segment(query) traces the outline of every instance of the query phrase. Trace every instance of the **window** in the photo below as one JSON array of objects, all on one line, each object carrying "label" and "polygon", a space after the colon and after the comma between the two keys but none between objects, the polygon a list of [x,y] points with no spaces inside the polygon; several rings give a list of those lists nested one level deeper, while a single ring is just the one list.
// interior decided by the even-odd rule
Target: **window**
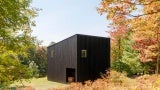
[{"label": "window", "polygon": [[87,50],[81,50],[81,57],[83,58],[87,58]]},{"label": "window", "polygon": [[52,49],[51,53],[51,57],[54,57],[55,53]]}]

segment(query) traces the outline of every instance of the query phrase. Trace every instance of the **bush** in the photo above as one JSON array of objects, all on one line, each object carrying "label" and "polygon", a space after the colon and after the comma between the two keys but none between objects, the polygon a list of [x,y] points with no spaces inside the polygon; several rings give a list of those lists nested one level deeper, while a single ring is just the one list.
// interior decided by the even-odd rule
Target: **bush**
[{"label": "bush", "polygon": [[38,67],[35,62],[34,64],[34,61],[31,61],[29,64],[29,68],[32,75],[32,77],[39,77],[39,72]]},{"label": "bush", "polygon": [[31,77],[30,69],[26,66],[20,63],[20,62],[17,58],[15,54],[15,53],[7,51],[9,52],[5,53],[4,53],[0,55],[0,87],[8,86],[8,85],[12,83],[12,81],[18,80],[26,78],[27,79]]}]

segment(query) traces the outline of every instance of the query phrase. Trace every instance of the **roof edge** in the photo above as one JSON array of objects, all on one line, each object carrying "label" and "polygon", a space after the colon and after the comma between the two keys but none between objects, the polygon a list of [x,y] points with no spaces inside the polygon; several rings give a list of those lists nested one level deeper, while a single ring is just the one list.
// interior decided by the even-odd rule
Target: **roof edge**
[{"label": "roof edge", "polygon": [[70,36],[60,41],[55,43],[56,44],[49,45],[46,47],[48,48],[54,45],[68,39],[75,36],[87,36],[91,37],[104,38],[110,38],[108,37],[97,36],[91,35],[80,34],[76,34],[71,36]]}]

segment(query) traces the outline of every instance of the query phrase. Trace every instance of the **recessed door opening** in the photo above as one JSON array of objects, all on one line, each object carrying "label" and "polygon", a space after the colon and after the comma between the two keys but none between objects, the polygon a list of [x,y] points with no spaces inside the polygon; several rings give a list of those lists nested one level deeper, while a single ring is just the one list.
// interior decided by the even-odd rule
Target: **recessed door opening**
[{"label": "recessed door opening", "polygon": [[75,82],[75,69],[73,68],[66,68],[66,82],[71,83],[71,82]]}]

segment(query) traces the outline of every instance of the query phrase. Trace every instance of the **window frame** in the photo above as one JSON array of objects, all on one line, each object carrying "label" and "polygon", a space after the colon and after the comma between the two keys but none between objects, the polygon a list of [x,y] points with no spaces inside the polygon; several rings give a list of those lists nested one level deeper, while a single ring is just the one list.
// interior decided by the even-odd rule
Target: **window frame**
[{"label": "window frame", "polygon": [[86,49],[82,49],[81,52],[81,58],[87,58],[87,50]]},{"label": "window frame", "polygon": [[52,58],[55,56],[55,51],[53,50],[51,50],[50,54]]}]

